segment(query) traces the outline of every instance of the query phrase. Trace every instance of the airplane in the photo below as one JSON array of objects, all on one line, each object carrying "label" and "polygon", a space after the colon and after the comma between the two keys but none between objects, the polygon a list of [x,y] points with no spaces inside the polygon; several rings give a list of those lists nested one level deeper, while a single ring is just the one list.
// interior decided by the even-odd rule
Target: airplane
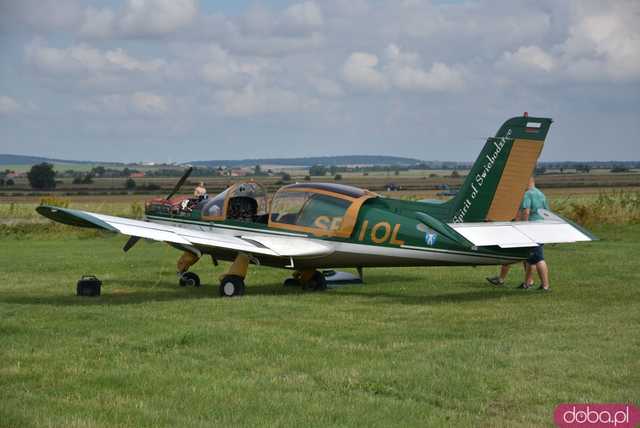
[{"label": "airplane", "polygon": [[293,270],[294,274],[283,282],[287,286],[301,286],[306,290],[323,290],[327,288],[327,279],[321,269],[357,268],[360,279],[364,268],[376,267],[501,265],[525,261],[533,248],[541,244],[589,241],[598,239],[580,226],[550,211],[540,210],[545,220],[534,222],[514,222],[529,178],[533,173],[552,122],[551,118],[531,117],[525,114],[506,121],[486,143],[456,196],[446,201],[413,201],[388,198],[365,189],[342,184],[304,182],[282,186],[269,201],[266,190],[259,183],[251,181],[234,184],[216,196],[195,198],[186,196],[175,197],[193,169],[188,169],[168,196],[146,201],[144,219],[138,220],[45,205],[36,208],[37,212],[55,221],[74,226],[99,229],[130,236],[123,249],[128,252],[140,239],[161,241],[183,252],[177,263],[178,282],[182,286],[200,286],[200,277],[189,268],[207,254],[215,264],[220,260],[233,262],[219,279],[219,294],[224,297],[242,296],[245,291],[245,280],[250,263]]}]

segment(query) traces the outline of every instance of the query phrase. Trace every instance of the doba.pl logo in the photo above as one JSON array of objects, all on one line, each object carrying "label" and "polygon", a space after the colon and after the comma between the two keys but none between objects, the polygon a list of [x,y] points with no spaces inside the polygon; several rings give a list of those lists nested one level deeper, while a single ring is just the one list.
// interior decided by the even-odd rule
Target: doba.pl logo
[{"label": "doba.pl logo", "polygon": [[625,428],[635,428],[640,422],[640,409],[630,404],[562,404],[556,407],[554,414],[554,421],[558,427],[565,428],[608,427]]}]

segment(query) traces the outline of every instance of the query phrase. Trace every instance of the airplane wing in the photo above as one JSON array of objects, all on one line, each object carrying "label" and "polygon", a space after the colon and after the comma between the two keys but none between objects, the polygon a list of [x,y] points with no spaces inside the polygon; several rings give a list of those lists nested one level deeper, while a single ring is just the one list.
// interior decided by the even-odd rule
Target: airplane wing
[{"label": "airplane wing", "polygon": [[241,252],[258,255],[266,255],[280,257],[316,257],[330,254],[335,250],[331,244],[294,236],[269,236],[247,233],[240,234],[233,236],[212,230],[208,232],[137,220],[51,206],[39,206],[36,210],[42,215],[58,222],[75,226],[100,229],[131,236],[169,243],[197,247],[208,247]]},{"label": "airplane wing", "polygon": [[545,220],[530,222],[494,222],[472,223],[453,223],[447,224],[476,246],[498,246],[502,248],[535,247],[541,244],[582,242],[598,240],[595,236],[580,226],[548,210],[538,210]]}]

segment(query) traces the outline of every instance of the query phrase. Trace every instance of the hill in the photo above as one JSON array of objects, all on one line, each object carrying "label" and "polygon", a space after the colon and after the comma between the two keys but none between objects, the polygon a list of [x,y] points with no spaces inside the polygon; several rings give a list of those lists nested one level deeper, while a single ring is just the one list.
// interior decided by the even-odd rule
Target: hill
[{"label": "hill", "polygon": [[234,160],[215,160],[193,161],[189,164],[200,166],[216,167],[220,166],[235,167],[252,166],[257,164],[264,165],[289,166],[294,166],[309,167],[315,165],[336,166],[359,165],[392,165],[405,166],[418,164],[422,162],[421,160],[410,158],[391,156],[357,155],[349,155],[345,156],[332,156],[310,157],[288,158],[265,158]]}]

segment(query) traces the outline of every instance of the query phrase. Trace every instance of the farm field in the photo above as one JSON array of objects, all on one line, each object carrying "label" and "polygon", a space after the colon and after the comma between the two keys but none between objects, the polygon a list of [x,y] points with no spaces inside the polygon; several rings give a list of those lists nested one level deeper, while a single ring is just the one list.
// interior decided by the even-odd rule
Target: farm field
[{"label": "farm field", "polygon": [[[136,188],[132,190],[125,189],[126,177],[110,178],[94,178],[92,184],[74,184],[71,178],[59,179],[55,191],[36,191],[32,190],[26,177],[15,178],[15,185],[0,187],[0,200],[10,197],[30,196],[35,197],[49,194],[75,196],[109,195],[124,196],[128,194],[143,194],[166,195],[180,178],[176,177],[151,177],[135,178]],[[378,192],[385,192],[390,185],[398,187],[401,191],[415,193],[427,191],[437,193],[444,186],[458,188],[462,185],[466,171],[460,171],[460,177],[451,177],[452,171],[414,170],[416,171],[400,171],[397,176],[392,173],[372,172],[367,175],[360,173],[341,173],[342,179],[337,180],[331,175],[310,177],[311,181],[334,182],[366,188]],[[588,174],[582,173],[547,174],[536,177],[539,187],[545,189],[578,189],[640,187],[640,172],[617,173],[593,172]],[[204,181],[210,193],[218,193],[234,183],[241,181],[254,180],[263,185],[269,192],[273,192],[285,184],[305,181],[306,169],[291,173],[291,180],[286,182],[279,175],[265,176],[228,177],[224,176],[202,177],[190,177],[185,185],[185,189],[192,189],[200,181]],[[155,190],[149,191],[148,186],[153,186]]]},{"label": "farm field", "polygon": [[[238,299],[219,299],[215,282],[224,267],[201,261],[194,267],[205,283],[201,289],[178,288],[173,271],[178,252],[160,244],[143,243],[125,255],[121,250],[125,237],[45,234],[0,237],[0,333],[0,417],[3,426],[270,426],[274,425],[343,426],[550,426],[554,407],[560,402],[635,402],[640,394],[640,340],[636,332],[640,319],[640,273],[620,255],[640,252],[640,225],[595,228],[602,242],[548,248],[547,255],[552,271],[552,294],[515,290],[521,271],[514,268],[507,288],[492,288],[483,281],[495,268],[370,269],[365,272],[367,284],[312,294],[280,286],[288,272],[260,267],[249,271],[247,295]],[[73,295],[79,275],[92,273],[104,280],[102,297],[82,298]]]}]

